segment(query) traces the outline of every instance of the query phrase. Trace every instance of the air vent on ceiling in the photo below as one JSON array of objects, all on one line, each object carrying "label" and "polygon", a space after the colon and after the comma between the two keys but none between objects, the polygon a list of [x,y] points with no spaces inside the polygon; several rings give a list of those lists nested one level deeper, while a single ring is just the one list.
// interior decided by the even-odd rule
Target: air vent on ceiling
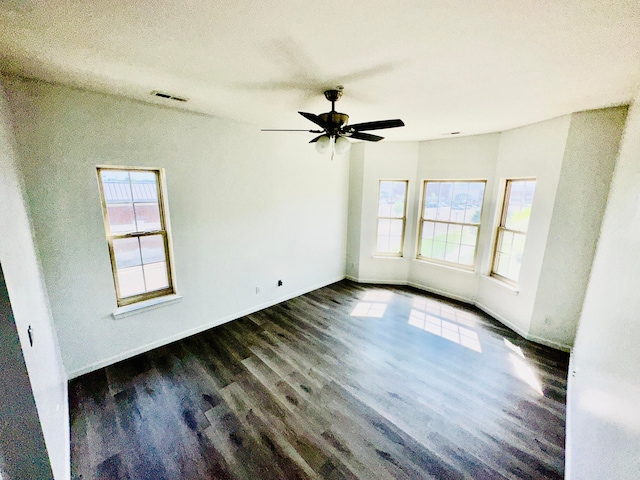
[{"label": "air vent on ceiling", "polygon": [[150,93],[154,96],[166,99],[182,102],[187,102],[188,98],[180,97],[163,92],[157,91],[153,91]]}]

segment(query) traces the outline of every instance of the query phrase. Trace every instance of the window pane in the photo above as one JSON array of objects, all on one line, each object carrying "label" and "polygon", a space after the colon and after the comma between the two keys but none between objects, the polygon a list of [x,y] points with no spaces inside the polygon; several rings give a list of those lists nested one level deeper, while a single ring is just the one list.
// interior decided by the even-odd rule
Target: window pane
[{"label": "window pane", "polygon": [[452,189],[450,183],[441,183],[440,196],[438,200],[438,205],[436,219],[444,221],[448,221],[450,217],[451,207],[451,199]]},{"label": "window pane", "polygon": [[435,223],[434,234],[434,238],[437,240],[441,241],[446,242],[446,238],[447,234],[448,226],[446,223]]},{"label": "window pane", "polygon": [[461,245],[460,248],[460,252],[459,263],[465,265],[469,266],[473,266],[474,262],[475,252],[475,246]]},{"label": "window pane", "polygon": [[424,195],[424,202],[423,219],[436,219],[438,207],[440,190],[440,182],[427,182]]},{"label": "window pane", "polygon": [[379,203],[378,216],[385,217],[390,217],[391,215],[393,182],[387,181],[380,181],[379,199]]},{"label": "window pane", "polygon": [[377,252],[382,253],[388,253],[389,251],[389,237],[387,236],[378,236],[377,239]]},{"label": "window pane", "polygon": [[429,238],[427,239],[422,239],[421,238],[419,255],[428,257],[432,257],[433,241],[433,240]]},{"label": "window pane", "polygon": [[104,170],[100,172],[107,212],[107,218],[109,225],[109,229],[112,234],[118,234],[127,233],[135,231],[135,221],[130,184],[129,172],[117,170]]},{"label": "window pane", "polygon": [[146,285],[146,292],[163,289],[169,287],[166,263],[164,262],[160,262],[144,265],[144,274]]},{"label": "window pane", "polygon": [[447,243],[460,243],[460,241],[462,233],[462,225],[457,225],[451,224],[448,227]]},{"label": "window pane", "polygon": [[434,235],[435,222],[434,224],[434,222],[425,221],[424,223],[423,221],[422,234],[422,238],[425,239],[432,239]]},{"label": "window pane", "polygon": [[436,259],[443,260],[444,260],[446,248],[446,242],[437,240],[433,240],[432,258]]},{"label": "window pane", "polygon": [[161,228],[159,205],[157,203],[153,204],[149,203],[134,203],[137,229],[138,232],[146,232],[160,230]]},{"label": "window pane", "polygon": [[160,235],[153,235],[149,236],[140,237],[140,243],[142,254],[142,262],[145,264],[160,262],[164,262],[166,260],[164,244],[164,238]]},{"label": "window pane", "polygon": [[499,228],[494,263],[493,272],[514,281],[518,280],[528,227],[535,189],[535,180],[509,180],[506,187],[502,223]]},{"label": "window pane", "polygon": [[518,280],[526,236],[523,234],[500,230],[498,240],[498,247],[496,255],[496,259],[494,265],[494,272],[498,274],[514,281]]},{"label": "window pane", "polygon": [[453,189],[453,196],[452,205],[455,209],[459,209],[464,210],[468,199],[468,182],[455,182]]},{"label": "window pane", "polygon": [[445,260],[449,262],[456,263],[458,263],[459,253],[460,248],[459,244],[454,244],[448,243],[446,249],[445,256]]},{"label": "window pane", "polygon": [[402,250],[402,240],[405,222],[404,223],[406,200],[407,188],[408,182],[404,181],[380,181],[379,186],[377,233],[376,252],[380,253],[397,254],[401,254]]},{"label": "window pane", "polygon": [[124,203],[120,204],[116,203],[107,204],[107,217],[109,225],[109,232],[112,234],[121,234],[134,232],[136,230],[134,210],[132,203]]},{"label": "window pane", "polygon": [[515,281],[519,278],[520,264],[520,259],[513,256],[511,256],[510,259],[507,273],[505,276],[510,279]]},{"label": "window pane", "polygon": [[145,293],[145,287],[142,266],[134,266],[136,267],[118,268],[117,271],[117,277],[120,295],[122,298]]},{"label": "window pane", "polygon": [[508,262],[509,258],[508,255],[500,254],[502,253],[497,253],[495,262],[494,267],[495,272],[500,275],[506,277],[508,272]]},{"label": "window pane", "polygon": [[376,251],[380,253],[401,253],[402,235],[404,223],[403,219],[378,219],[378,241]]},{"label": "window pane", "polygon": [[123,239],[114,239],[113,244],[113,249],[117,268],[120,269],[140,265],[142,264],[138,238],[125,238]]},{"label": "window pane", "polygon": [[513,241],[511,254],[521,259],[524,252],[524,249],[526,237],[524,234],[513,233]]},{"label": "window pane", "polygon": [[389,245],[387,253],[399,253],[401,250],[401,245],[402,237],[398,236],[391,236],[389,239]]},{"label": "window pane", "polygon": [[498,250],[502,253],[510,254],[511,252],[513,240],[513,233],[511,232],[502,230],[500,233],[498,243]]},{"label": "window pane", "polygon": [[404,217],[404,210],[406,194],[406,182],[393,182],[392,199],[392,209],[391,216],[398,218]]},{"label": "window pane", "polygon": [[157,203],[158,199],[157,192],[157,188],[156,173],[149,171],[130,171],[131,184],[133,195],[133,200],[137,202],[150,202]]},{"label": "window pane", "polygon": [[426,221],[422,224],[421,240],[420,245],[420,250],[419,255],[424,256],[431,257],[432,251],[435,223]]},{"label": "window pane", "polygon": [[131,190],[129,173],[128,171],[114,170],[101,170],[101,176],[105,200],[106,204],[117,203],[125,203],[133,201]]},{"label": "window pane", "polygon": [[378,235],[381,236],[388,236],[390,233],[391,225],[391,221],[392,220],[384,218],[386,219],[378,219]]},{"label": "window pane", "polygon": [[510,181],[507,191],[509,196],[506,209],[506,219],[504,227],[512,230],[516,230],[526,232],[528,228],[529,218],[530,220],[532,202],[535,188],[535,181],[531,180],[523,180],[521,181]]},{"label": "window pane", "polygon": [[404,224],[403,220],[399,219],[400,220],[390,220],[390,235],[395,236],[402,236],[403,224]]},{"label": "window pane", "polygon": [[485,181],[467,181],[449,182],[425,181],[423,204],[423,219],[434,220],[436,222],[424,222],[419,255],[429,258],[442,259],[448,262],[473,266],[478,232],[484,195]]},{"label": "window pane", "polygon": [[471,246],[475,247],[477,239],[478,227],[472,226],[464,226],[462,230],[461,243],[464,245]]}]

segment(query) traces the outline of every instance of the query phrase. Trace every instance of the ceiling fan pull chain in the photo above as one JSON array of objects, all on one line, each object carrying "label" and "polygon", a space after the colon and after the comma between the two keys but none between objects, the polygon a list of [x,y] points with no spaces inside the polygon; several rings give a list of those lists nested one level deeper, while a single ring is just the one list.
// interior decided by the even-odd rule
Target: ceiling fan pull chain
[{"label": "ceiling fan pull chain", "polygon": [[331,161],[333,161],[335,152],[335,144],[336,138],[335,136],[331,136]]}]

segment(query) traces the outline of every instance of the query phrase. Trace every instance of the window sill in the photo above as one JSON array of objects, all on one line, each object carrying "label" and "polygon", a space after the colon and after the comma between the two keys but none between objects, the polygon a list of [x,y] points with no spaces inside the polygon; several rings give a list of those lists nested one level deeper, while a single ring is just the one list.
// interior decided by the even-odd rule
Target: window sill
[{"label": "window sill", "polygon": [[482,275],[481,278],[495,284],[500,286],[505,289],[510,291],[517,295],[519,294],[519,289],[517,285],[514,285],[490,275]]},{"label": "window sill", "polygon": [[113,318],[117,320],[133,315],[141,313],[160,307],[180,302],[182,300],[182,296],[176,294],[172,294],[147,300],[133,304],[117,308],[112,314]]},{"label": "window sill", "polygon": [[384,259],[399,260],[403,260],[407,257],[402,256],[386,255],[375,255],[375,254],[371,256],[374,259]]}]

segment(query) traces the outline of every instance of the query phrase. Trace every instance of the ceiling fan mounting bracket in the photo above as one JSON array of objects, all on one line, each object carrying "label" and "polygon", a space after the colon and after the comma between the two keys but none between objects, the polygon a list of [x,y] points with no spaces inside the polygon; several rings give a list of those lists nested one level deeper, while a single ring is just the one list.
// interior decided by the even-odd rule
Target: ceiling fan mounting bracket
[{"label": "ceiling fan mounting bracket", "polygon": [[332,89],[324,91],[325,98],[331,102],[334,103],[340,99],[342,95],[342,89]]}]

